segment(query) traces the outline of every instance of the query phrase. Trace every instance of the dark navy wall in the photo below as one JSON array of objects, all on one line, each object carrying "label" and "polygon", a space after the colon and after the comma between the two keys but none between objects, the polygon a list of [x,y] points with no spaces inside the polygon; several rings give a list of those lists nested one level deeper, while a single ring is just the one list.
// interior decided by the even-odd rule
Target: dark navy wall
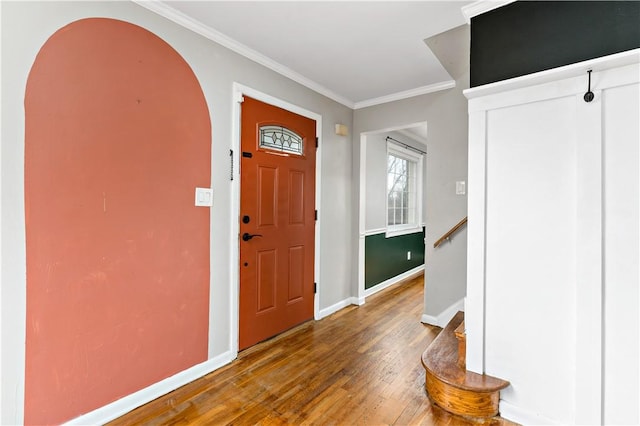
[{"label": "dark navy wall", "polygon": [[471,19],[470,85],[473,87],[604,56],[640,47],[640,1],[518,1],[477,16]]},{"label": "dark navy wall", "polygon": [[[412,269],[416,267],[424,264],[424,228],[422,233],[417,233],[387,238],[384,233],[367,236],[365,238],[365,289],[368,289],[380,283]],[[411,260],[407,260],[407,251],[411,251]]]}]

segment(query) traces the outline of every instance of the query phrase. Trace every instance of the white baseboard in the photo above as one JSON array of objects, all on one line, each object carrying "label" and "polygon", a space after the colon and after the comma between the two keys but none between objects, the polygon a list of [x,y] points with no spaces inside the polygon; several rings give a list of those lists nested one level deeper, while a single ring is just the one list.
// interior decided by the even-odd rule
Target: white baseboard
[{"label": "white baseboard", "polygon": [[464,298],[459,300],[447,308],[436,316],[425,314],[422,315],[421,322],[424,323],[444,328],[453,317],[458,311],[464,311]]},{"label": "white baseboard", "polygon": [[424,265],[421,265],[383,282],[365,291],[364,297],[351,297],[338,302],[326,308],[320,310],[317,318],[315,319],[319,320],[328,316],[350,305],[355,305],[360,306],[365,304],[365,298],[371,295],[387,288],[390,286],[412,277],[424,271]]},{"label": "white baseboard", "polygon": [[351,297],[350,299],[350,303],[353,305],[355,305],[360,306],[365,304],[365,297]]},{"label": "white baseboard", "polygon": [[328,316],[352,304],[352,298],[347,298],[319,311],[317,321]]},{"label": "white baseboard", "polygon": [[511,404],[503,400],[500,400],[499,407],[500,416],[506,419],[520,424],[524,426],[533,425],[560,425],[563,423],[549,419],[537,413],[532,412]]},{"label": "white baseboard", "polygon": [[375,285],[375,286],[365,290],[364,295],[365,298],[383,290],[402,281],[403,281],[418,275],[424,272],[425,266],[423,264],[380,283]]},{"label": "white baseboard", "polygon": [[64,424],[67,425],[91,425],[104,424],[117,418],[151,401],[199,378],[229,363],[235,359],[237,355],[230,350],[202,363],[196,365],[138,391],[95,410],[80,416]]}]

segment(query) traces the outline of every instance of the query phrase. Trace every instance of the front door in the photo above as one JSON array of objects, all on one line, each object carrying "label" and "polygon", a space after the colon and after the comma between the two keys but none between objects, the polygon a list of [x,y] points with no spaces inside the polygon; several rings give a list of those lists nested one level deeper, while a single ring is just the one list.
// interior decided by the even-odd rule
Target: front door
[{"label": "front door", "polygon": [[242,106],[241,133],[241,151],[240,250],[239,346],[241,350],[280,333],[313,317],[314,295],[315,174],[315,160],[316,148],[315,121],[245,96]]}]

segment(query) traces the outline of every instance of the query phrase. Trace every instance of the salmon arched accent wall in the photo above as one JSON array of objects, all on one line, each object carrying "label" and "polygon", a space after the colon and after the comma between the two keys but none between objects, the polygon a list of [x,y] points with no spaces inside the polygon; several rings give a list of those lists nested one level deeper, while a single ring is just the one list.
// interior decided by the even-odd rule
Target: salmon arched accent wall
[{"label": "salmon arched accent wall", "polygon": [[40,50],[28,78],[25,99],[25,181],[27,285],[25,417],[26,424],[50,424],[64,422],[91,411],[206,360],[208,348],[210,208],[194,206],[194,187],[210,187],[211,129],[208,109],[200,85],[188,64],[170,45],[143,28],[113,19],[91,18],[74,22],[56,32]]}]

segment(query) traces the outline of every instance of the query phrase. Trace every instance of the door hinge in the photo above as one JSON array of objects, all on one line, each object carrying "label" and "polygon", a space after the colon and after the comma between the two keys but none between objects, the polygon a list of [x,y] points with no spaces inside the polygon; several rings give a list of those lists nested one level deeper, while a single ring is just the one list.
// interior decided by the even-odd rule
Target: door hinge
[{"label": "door hinge", "polygon": [[318,283],[314,282],[314,294],[317,294],[317,284]]},{"label": "door hinge", "polygon": [[314,217],[317,222],[318,219],[318,210],[315,210]]},{"label": "door hinge", "polygon": [[230,180],[233,181],[233,150],[230,150]]},{"label": "door hinge", "polygon": [[316,137],[316,148],[320,147],[319,146],[319,139],[320,138]]}]

